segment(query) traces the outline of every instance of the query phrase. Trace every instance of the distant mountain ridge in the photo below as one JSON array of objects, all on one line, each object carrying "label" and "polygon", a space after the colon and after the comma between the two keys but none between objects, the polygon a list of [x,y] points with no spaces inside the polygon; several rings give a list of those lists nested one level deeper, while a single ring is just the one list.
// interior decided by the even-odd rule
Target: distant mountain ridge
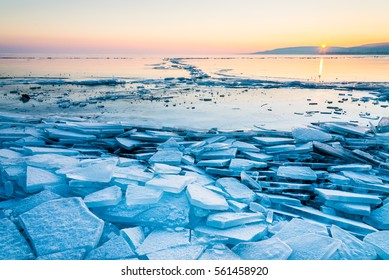
[{"label": "distant mountain ridge", "polygon": [[335,55],[389,55],[389,42],[381,43],[369,44],[351,47],[343,47],[331,46],[323,48],[316,46],[302,46],[294,47],[280,48],[259,52],[251,53],[254,54],[282,54],[289,55],[287,54],[304,55],[316,55],[320,54]]}]

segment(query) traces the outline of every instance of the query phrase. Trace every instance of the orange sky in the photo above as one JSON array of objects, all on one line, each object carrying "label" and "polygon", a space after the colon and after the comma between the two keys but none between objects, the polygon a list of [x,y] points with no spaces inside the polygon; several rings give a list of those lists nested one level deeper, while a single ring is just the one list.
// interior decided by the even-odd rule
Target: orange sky
[{"label": "orange sky", "polygon": [[0,0],[0,52],[26,52],[33,51],[66,52],[139,53],[143,54],[176,53],[184,54],[207,53],[233,53],[252,52],[281,47],[308,45],[348,46],[389,41],[389,0],[354,1],[348,0],[329,0],[323,1],[301,0],[275,0],[271,1],[251,0],[234,1],[230,0],[198,0],[194,1],[176,0],[150,0],[134,1],[118,0],[104,1],[100,0],[66,1],[38,0]]}]

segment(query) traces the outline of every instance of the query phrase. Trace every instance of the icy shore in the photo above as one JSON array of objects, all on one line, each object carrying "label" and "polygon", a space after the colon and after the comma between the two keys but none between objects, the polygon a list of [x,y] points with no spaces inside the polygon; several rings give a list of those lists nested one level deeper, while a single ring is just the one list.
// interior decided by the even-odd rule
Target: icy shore
[{"label": "icy shore", "polygon": [[98,122],[76,117],[46,117],[0,113],[0,166],[1,172],[0,195],[0,259],[226,259],[389,259],[389,202],[389,119],[383,117],[377,126],[359,126],[350,123],[338,122],[313,123],[306,127],[285,131],[260,129],[225,131],[216,129],[198,130],[131,125],[124,122]]}]

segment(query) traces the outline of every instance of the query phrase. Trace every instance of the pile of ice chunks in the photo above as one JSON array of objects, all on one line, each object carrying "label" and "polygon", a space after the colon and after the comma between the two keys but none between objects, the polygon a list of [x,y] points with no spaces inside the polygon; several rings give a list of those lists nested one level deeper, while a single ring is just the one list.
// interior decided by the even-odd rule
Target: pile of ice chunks
[{"label": "pile of ice chunks", "polygon": [[363,127],[348,123],[315,123],[307,127],[293,128],[291,132],[258,129],[252,130],[223,131],[215,129],[201,131],[128,125],[124,122],[93,122],[87,119],[58,117],[44,118],[4,114],[0,115],[0,164],[1,173],[0,196],[0,259],[38,259],[43,260],[62,259],[201,259],[282,259],[304,260],[329,259],[389,259],[389,122],[383,117],[377,126]]}]

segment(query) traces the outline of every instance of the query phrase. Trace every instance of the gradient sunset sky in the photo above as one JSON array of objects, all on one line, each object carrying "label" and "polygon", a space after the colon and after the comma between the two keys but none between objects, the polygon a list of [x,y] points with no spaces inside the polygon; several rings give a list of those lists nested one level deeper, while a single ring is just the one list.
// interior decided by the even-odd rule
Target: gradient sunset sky
[{"label": "gradient sunset sky", "polygon": [[138,0],[68,0],[64,1],[46,0],[0,0],[0,52],[102,53],[165,54],[216,54],[253,52],[282,47],[308,45],[348,46],[389,41],[389,0],[354,1],[350,0],[327,0],[323,1],[305,0],[235,0]]}]

